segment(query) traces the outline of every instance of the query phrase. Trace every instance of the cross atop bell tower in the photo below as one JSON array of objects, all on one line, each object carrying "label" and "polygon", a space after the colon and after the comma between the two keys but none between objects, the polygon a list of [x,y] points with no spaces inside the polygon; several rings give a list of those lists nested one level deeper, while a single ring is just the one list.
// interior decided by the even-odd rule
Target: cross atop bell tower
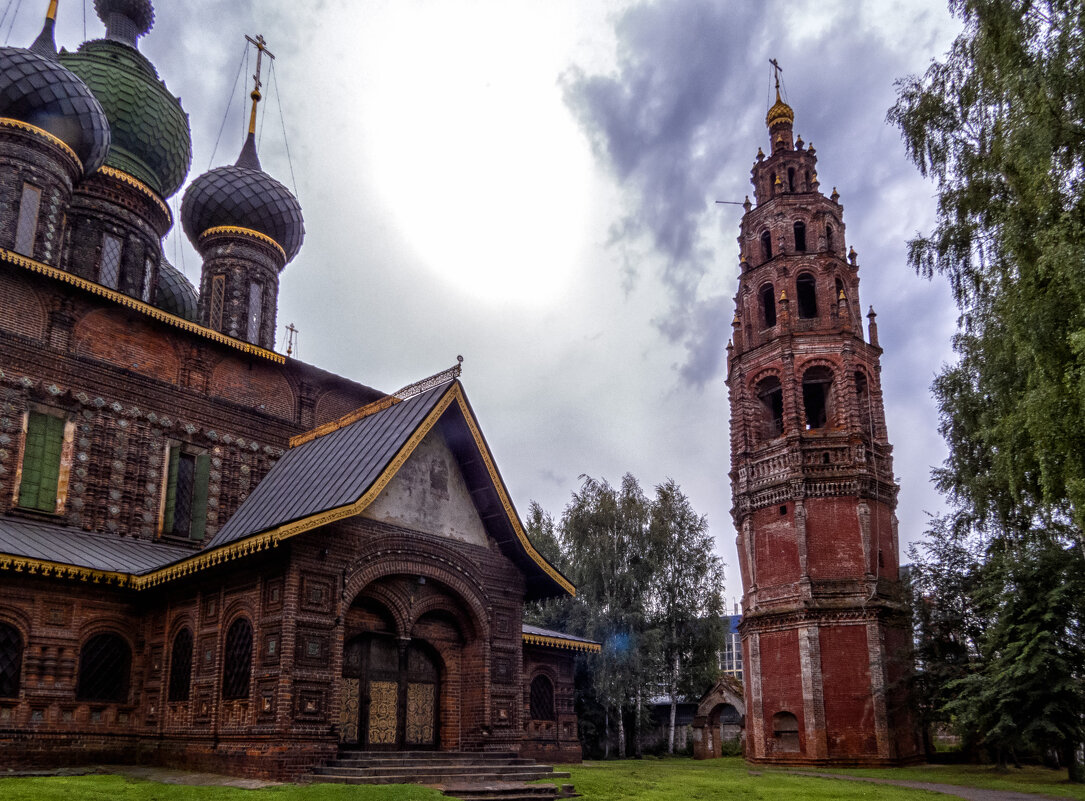
[{"label": "cross atop bell tower", "polygon": [[814,148],[791,136],[795,112],[780,98],[778,62],[772,60],[777,86],[776,101],[766,116],[772,153],[767,157],[759,150],[751,172],[756,204],[746,204],[739,234],[741,261],[732,340],[728,347],[728,383],[731,406],[732,498],[744,592],[742,632],[746,663],[747,759],[756,762],[800,764],[889,764],[913,759],[921,752],[902,685],[910,664],[909,631],[899,591],[896,492],[881,396],[880,349],[874,331],[865,339],[859,302],[858,256],[846,248],[843,208],[835,191],[828,197],[821,194]]}]

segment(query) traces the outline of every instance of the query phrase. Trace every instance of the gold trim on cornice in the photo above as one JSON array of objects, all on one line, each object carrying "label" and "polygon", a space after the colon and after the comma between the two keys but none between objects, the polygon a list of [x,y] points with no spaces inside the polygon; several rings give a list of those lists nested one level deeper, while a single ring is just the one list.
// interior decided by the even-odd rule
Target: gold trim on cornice
[{"label": "gold trim on cornice", "polygon": [[9,127],[19,129],[40,136],[61,149],[74,160],[82,172],[83,166],[82,162],[72,148],[56,136],[34,125],[10,118],[0,118],[0,127]]},{"label": "gold trim on cornice", "polygon": [[114,584],[119,587],[131,586],[134,578],[131,574],[98,570],[31,558],[7,555],[0,555],[0,570],[9,570],[17,573],[75,579],[101,584]]},{"label": "gold trim on cornice", "polygon": [[[467,405],[462,386],[456,381],[422,422],[380,475],[358,501],[313,515],[208,551],[196,553],[191,557],[141,576],[126,574],[103,574],[116,576],[121,586],[129,586],[137,590],[154,586],[244,556],[276,547],[284,540],[342,519],[358,515],[378,497],[424,438],[428,435],[447,409],[454,403],[458,405],[479,450],[507,515],[521,544],[530,558],[560,586],[574,597],[576,588],[539,554],[530,543],[517,517],[486,445]],[[55,570],[94,572],[52,563],[39,563],[49,565]],[[6,562],[24,559],[0,555],[0,569],[9,569]]]},{"label": "gold trim on cornice", "polygon": [[530,645],[543,646],[588,652],[593,653],[597,653],[601,651],[601,644],[570,639],[532,634],[526,632],[522,634],[522,639],[524,643]]},{"label": "gold trim on cornice", "polygon": [[371,415],[382,411],[402,401],[394,396],[386,396],[345,415],[338,419],[324,424],[307,432],[292,437],[289,442],[289,447],[293,448],[331,433]]},{"label": "gold trim on cornice", "polygon": [[171,314],[134,298],[75,275],[23,256],[12,251],[0,248],[0,259],[7,262],[67,283],[120,304],[158,320],[219,343],[279,364],[284,364],[286,360],[285,356],[263,348],[238,340]]},{"label": "gold trim on cornice", "polygon": [[280,254],[285,261],[288,259],[285,251],[281,245],[269,236],[253,229],[237,226],[217,226],[208,229],[199,235],[199,239],[201,242],[206,238],[218,235],[237,235],[246,236],[257,240],[266,245],[270,246]]},{"label": "gold trim on cornice", "polygon": [[166,216],[171,226],[173,218],[169,208],[160,196],[149,186],[128,173],[109,166],[104,165],[99,168],[98,173],[130,185],[152,200]]}]

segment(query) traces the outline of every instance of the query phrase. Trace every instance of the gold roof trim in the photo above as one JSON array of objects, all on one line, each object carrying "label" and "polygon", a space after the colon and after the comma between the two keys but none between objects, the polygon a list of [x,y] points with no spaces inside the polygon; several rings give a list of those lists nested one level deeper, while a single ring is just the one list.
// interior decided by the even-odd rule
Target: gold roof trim
[{"label": "gold roof trim", "polygon": [[131,586],[134,577],[130,574],[80,567],[31,558],[6,555],[0,555],[0,569],[30,575],[36,575],[75,579],[100,584],[114,584],[119,587]]},{"label": "gold roof trim", "polygon": [[288,447],[293,448],[331,433],[371,415],[382,411],[402,401],[397,397],[390,395],[368,404],[333,421],[329,422],[291,438]]},{"label": "gold roof trim", "polygon": [[70,273],[26,257],[12,251],[0,248],[0,259],[7,262],[67,283],[120,304],[158,320],[219,343],[279,364],[284,364],[287,358],[280,354],[225,335],[166,312],[156,307],[114,290]]},{"label": "gold roof trim", "polygon": [[6,127],[18,129],[41,137],[62,150],[73,159],[82,171],[83,165],[81,161],[73,149],[60,139],[47,131],[36,126],[11,118],[0,118],[0,127]]},{"label": "gold roof trim", "polygon": [[237,226],[218,226],[207,229],[198,238],[201,242],[206,238],[222,235],[235,235],[246,236],[255,239],[277,251],[285,261],[287,260],[286,251],[273,238],[253,229]]},{"label": "gold roof trim", "polygon": [[[0,569],[26,569],[11,565],[34,563],[38,566],[33,572],[61,577],[91,578],[139,590],[151,587],[245,556],[273,548],[286,539],[342,519],[358,515],[376,499],[449,407],[455,402],[461,410],[516,534],[529,557],[560,586],[575,597],[576,588],[534,549],[523,530],[484,441],[469,409],[460,382],[455,382],[431,411],[373,484],[358,501],[311,516],[212,550],[196,553],[191,557],[141,576],[92,570],[50,562],[0,555]],[[554,647],[573,647],[560,644]]]},{"label": "gold roof trim", "polygon": [[164,201],[153,189],[130,174],[104,164],[97,172],[133,187],[153,201],[165,215],[171,226],[173,222],[172,213]]},{"label": "gold roof trim", "polygon": [[601,644],[582,641],[568,638],[539,635],[523,632],[522,639],[525,644],[558,648],[593,653],[601,652]]}]

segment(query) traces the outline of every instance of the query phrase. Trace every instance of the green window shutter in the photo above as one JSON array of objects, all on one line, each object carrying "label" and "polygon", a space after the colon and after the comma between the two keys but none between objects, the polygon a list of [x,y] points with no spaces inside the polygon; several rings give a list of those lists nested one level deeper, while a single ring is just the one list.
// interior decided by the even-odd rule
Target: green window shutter
[{"label": "green window shutter", "polygon": [[19,506],[51,513],[55,511],[65,422],[63,418],[35,412],[30,412],[28,420],[19,496]]},{"label": "green window shutter", "polygon": [[178,468],[180,453],[180,448],[176,446],[170,446],[169,453],[169,463],[167,476],[166,495],[163,523],[163,534],[173,534]]},{"label": "green window shutter", "polygon": [[210,458],[207,453],[200,453],[195,458],[195,465],[191,514],[191,521],[189,535],[192,540],[202,540],[205,534],[206,524]]}]

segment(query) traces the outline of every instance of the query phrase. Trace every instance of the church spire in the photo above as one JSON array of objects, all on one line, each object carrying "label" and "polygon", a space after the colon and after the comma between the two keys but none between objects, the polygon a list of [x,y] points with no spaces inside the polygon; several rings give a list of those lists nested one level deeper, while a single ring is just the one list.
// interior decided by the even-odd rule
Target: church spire
[{"label": "church spire", "polygon": [[255,39],[246,35],[247,41],[254,45],[258,50],[256,71],[253,76],[254,82],[254,87],[250,95],[252,101],[248,131],[244,145],[235,166],[258,170],[262,170],[256,148],[255,135],[256,129],[257,107],[262,97],[260,90],[262,86],[262,59],[265,54],[274,61],[275,56],[266,48],[266,41],[262,35],[257,35]]},{"label": "church spire", "polygon": [[41,31],[29,49],[36,54],[54,60],[58,59],[58,54],[55,42],[55,25],[58,7],[58,0],[50,0],[45,20]]},{"label": "church spire", "polygon": [[775,154],[780,150],[789,150],[793,148],[792,127],[794,120],[794,113],[791,107],[781,99],[780,76],[782,69],[774,57],[770,62],[773,67],[775,74],[776,101],[766,114],[766,124],[770,133],[771,152]]}]

